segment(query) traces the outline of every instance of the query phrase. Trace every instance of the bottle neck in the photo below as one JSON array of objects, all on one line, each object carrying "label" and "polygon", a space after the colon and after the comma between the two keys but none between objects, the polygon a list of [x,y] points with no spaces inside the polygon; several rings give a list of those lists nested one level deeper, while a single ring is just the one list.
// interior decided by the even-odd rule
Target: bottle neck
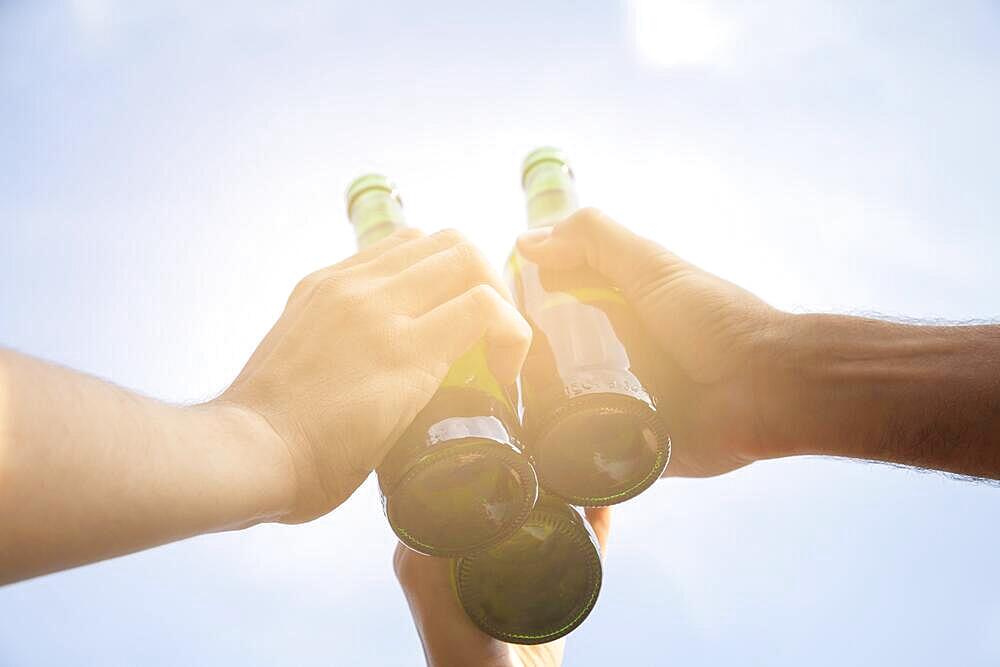
[{"label": "bottle neck", "polygon": [[351,204],[349,215],[350,220],[355,232],[358,250],[363,249],[390,235],[395,231],[406,226],[405,219],[400,201],[392,193],[379,189],[373,189],[357,196]]},{"label": "bottle neck", "polygon": [[579,207],[574,177],[567,164],[557,161],[544,161],[535,165],[525,174],[523,183],[527,209],[528,227],[533,228],[553,225],[573,213]]}]

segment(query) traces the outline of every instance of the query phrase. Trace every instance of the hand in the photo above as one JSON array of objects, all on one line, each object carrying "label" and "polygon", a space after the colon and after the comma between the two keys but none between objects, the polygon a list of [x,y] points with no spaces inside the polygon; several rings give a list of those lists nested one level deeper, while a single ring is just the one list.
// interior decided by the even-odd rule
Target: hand
[{"label": "hand", "polygon": [[284,312],[229,389],[216,402],[240,407],[268,424],[277,446],[285,448],[295,474],[293,499],[281,520],[296,523],[320,516],[343,502],[366,478],[438,388],[452,362],[485,336],[491,367],[501,382],[513,383],[530,343],[530,327],[511,304],[507,290],[476,249],[453,230],[428,236],[406,228],[345,261],[307,276],[293,291]]},{"label": "hand", "polygon": [[[451,565],[448,559],[420,555],[399,543],[394,554],[394,570],[406,597],[420,637],[429,667],[558,667],[562,662],[565,645],[565,638],[545,644],[526,646],[506,643],[486,635],[468,618],[456,597],[451,582]],[[597,536],[604,554],[610,527],[610,512],[608,508],[586,508],[587,518]]]},{"label": "hand", "polygon": [[769,455],[758,435],[754,403],[753,369],[766,356],[762,352],[780,330],[785,316],[745,290],[685,262],[653,242],[636,235],[594,209],[583,209],[553,227],[529,231],[518,240],[518,249],[528,259],[544,266],[567,269],[587,265],[604,275],[621,290],[657,344],[664,350],[666,362],[659,370],[660,404],[669,421],[673,449],[666,475],[709,476],[727,472]]}]

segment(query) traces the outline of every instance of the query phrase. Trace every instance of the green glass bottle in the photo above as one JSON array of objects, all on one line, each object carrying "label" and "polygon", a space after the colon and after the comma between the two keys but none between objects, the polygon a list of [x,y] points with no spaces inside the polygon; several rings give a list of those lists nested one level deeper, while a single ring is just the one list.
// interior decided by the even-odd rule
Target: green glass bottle
[{"label": "green glass bottle", "polygon": [[522,644],[537,644],[552,641],[569,633],[583,622],[595,605],[602,583],[601,553],[598,541],[581,511],[544,492],[521,528],[511,537],[490,549],[452,560],[452,579],[456,594],[470,619],[487,634],[503,641]]},{"label": "green glass bottle", "polygon": [[[507,272],[515,301],[533,329],[533,342],[521,375],[524,422],[531,457],[542,487],[575,505],[602,506],[622,502],[642,492],[662,474],[670,457],[670,437],[658,406],[649,372],[659,353],[618,289],[595,271],[585,268],[567,271],[546,270],[522,258],[515,250],[508,263]],[[562,151],[546,147],[531,152],[522,163],[522,183],[526,199],[529,228],[554,225],[578,209],[574,176]]]},{"label": "green glass bottle", "polygon": [[[494,545],[518,531],[536,501],[538,491],[536,474],[522,450],[517,416],[510,392],[497,381],[486,363],[485,345],[481,343],[462,356],[452,367],[437,392],[394,445],[377,470],[384,509],[389,522],[399,539],[412,549],[433,556],[458,556]],[[401,201],[393,185],[382,175],[366,174],[352,182],[345,194],[349,218],[354,228],[359,248],[369,246],[405,225]]]}]

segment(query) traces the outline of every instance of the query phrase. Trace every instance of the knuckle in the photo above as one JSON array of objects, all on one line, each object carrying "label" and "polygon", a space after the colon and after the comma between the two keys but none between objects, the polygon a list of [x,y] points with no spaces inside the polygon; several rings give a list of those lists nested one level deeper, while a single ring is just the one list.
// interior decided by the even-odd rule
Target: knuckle
[{"label": "knuckle", "polygon": [[379,328],[374,331],[372,338],[381,348],[382,357],[391,368],[398,368],[409,363],[413,356],[413,336],[411,335],[409,318],[397,315],[381,317]]},{"label": "knuckle", "polygon": [[532,340],[531,332],[508,320],[501,326],[495,329],[494,338],[495,344],[502,344],[503,348],[507,350],[515,350],[523,352],[527,352]]},{"label": "knuckle", "polygon": [[607,226],[610,219],[604,212],[597,208],[593,207],[584,207],[576,212],[567,222],[566,227],[585,233],[592,233],[600,230]]},{"label": "knuckle", "polygon": [[369,281],[359,279],[358,274],[347,271],[332,272],[323,277],[314,290],[315,297],[322,307],[334,310],[338,316],[353,318],[366,318],[378,311],[381,305],[381,301],[378,297],[377,288]]},{"label": "knuckle", "polygon": [[424,233],[420,229],[413,227],[404,227],[394,232],[394,236],[403,240],[412,240],[423,237]]},{"label": "knuckle", "polygon": [[486,305],[493,305],[496,293],[492,286],[480,283],[474,286],[470,289],[470,293],[474,299]]},{"label": "knuckle", "polygon": [[501,306],[499,313],[502,323],[512,340],[528,343],[532,340],[532,331],[531,327],[521,314],[511,307]]},{"label": "knuckle", "polygon": [[454,253],[454,258],[458,265],[467,271],[471,270],[474,271],[483,272],[486,268],[486,264],[480,252],[470,241],[464,239],[452,247],[450,252]]},{"label": "knuckle", "polygon": [[332,271],[319,278],[313,290],[321,293],[326,297],[347,295],[348,282],[344,273],[337,271]]},{"label": "knuckle", "polygon": [[456,245],[465,241],[465,237],[457,230],[453,228],[446,228],[435,233],[434,236],[445,244],[446,247]]},{"label": "knuckle", "polygon": [[321,271],[316,271],[299,280],[293,289],[291,297],[294,298],[302,297],[312,293],[320,283],[323,275]]},{"label": "knuckle", "polygon": [[500,306],[500,297],[492,286],[485,284],[477,284],[469,290],[468,294],[479,311],[496,311]]}]

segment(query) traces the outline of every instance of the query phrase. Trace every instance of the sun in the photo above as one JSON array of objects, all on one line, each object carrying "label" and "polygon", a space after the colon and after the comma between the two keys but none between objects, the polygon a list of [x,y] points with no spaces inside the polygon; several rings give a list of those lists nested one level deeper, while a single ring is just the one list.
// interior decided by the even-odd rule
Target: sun
[{"label": "sun", "polygon": [[647,64],[660,67],[671,67],[712,64],[718,61],[730,36],[731,28],[725,17],[708,2],[693,0],[630,0],[630,16],[634,42],[640,59]]}]

